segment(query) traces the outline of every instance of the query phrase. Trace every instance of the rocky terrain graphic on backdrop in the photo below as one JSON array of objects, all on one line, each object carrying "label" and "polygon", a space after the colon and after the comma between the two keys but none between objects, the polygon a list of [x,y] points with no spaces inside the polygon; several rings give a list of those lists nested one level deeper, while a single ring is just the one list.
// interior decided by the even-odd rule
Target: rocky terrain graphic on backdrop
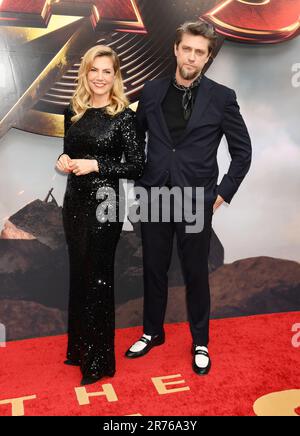
[{"label": "rocky terrain graphic on backdrop", "polygon": [[[6,222],[0,238],[0,322],[5,325],[8,340],[60,334],[65,333],[67,328],[68,284],[68,257],[62,222],[62,211],[50,190],[45,199],[31,202],[9,218]],[[239,260],[229,264],[224,264],[224,249],[214,230],[212,235],[209,260],[210,282],[212,297],[212,317],[217,318],[299,310],[300,276],[300,266],[298,262],[267,257],[257,257]],[[133,230],[122,232],[116,255],[115,278],[116,324],[118,328],[141,325],[143,304],[143,275],[140,224],[133,224]],[[169,299],[166,317],[166,322],[178,322],[187,320],[185,299],[185,289],[178,257],[174,248],[169,275]]]}]

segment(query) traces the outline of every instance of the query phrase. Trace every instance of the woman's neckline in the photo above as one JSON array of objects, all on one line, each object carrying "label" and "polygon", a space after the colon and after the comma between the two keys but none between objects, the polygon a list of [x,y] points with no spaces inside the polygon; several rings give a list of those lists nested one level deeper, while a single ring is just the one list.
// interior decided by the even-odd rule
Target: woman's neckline
[{"label": "woman's neckline", "polygon": [[108,105],[98,107],[90,106],[89,109],[93,109],[98,110],[96,109],[100,110],[98,109],[103,109],[109,106],[111,104],[106,104]]}]

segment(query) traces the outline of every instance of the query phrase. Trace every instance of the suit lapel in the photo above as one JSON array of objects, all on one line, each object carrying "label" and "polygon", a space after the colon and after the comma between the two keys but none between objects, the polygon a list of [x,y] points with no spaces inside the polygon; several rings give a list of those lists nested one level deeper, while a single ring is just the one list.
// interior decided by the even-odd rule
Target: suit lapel
[{"label": "suit lapel", "polygon": [[[178,144],[180,144],[193,128],[196,127],[199,122],[204,111],[207,107],[211,99],[212,95],[211,91],[213,84],[210,80],[203,76],[200,83],[195,102],[192,114],[186,128],[183,133]],[[168,141],[170,147],[173,147],[173,141],[164,116],[162,109],[162,103],[165,97],[171,83],[172,78],[168,77],[162,82],[159,90],[157,93],[158,97],[155,105],[157,110],[156,115],[162,131]]]},{"label": "suit lapel", "polygon": [[172,140],[162,109],[162,103],[165,97],[171,83],[171,77],[167,77],[162,83],[160,89],[158,93],[158,98],[156,104],[156,110],[157,108],[156,114],[163,133],[166,137],[171,147],[173,142]]}]

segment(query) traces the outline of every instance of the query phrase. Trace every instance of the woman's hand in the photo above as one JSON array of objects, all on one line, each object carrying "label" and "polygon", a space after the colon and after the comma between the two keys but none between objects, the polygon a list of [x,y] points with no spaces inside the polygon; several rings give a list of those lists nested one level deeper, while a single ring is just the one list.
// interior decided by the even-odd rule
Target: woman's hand
[{"label": "woman's hand", "polygon": [[67,174],[72,172],[69,166],[71,159],[67,154],[62,154],[56,164],[56,168],[60,171]]},{"label": "woman's hand", "polygon": [[70,170],[77,176],[86,175],[92,172],[98,172],[98,165],[97,160],[85,159],[72,159],[69,165]]}]

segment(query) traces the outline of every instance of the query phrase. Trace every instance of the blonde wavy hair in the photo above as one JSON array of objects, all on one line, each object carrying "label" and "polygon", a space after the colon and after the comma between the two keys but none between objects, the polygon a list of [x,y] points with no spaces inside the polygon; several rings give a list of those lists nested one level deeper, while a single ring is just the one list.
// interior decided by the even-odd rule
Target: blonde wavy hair
[{"label": "blonde wavy hair", "polygon": [[78,83],[74,94],[71,100],[71,105],[75,114],[71,119],[72,122],[76,122],[83,116],[87,109],[91,107],[90,101],[93,94],[88,83],[87,76],[92,67],[94,61],[96,57],[101,57],[106,56],[112,59],[115,76],[114,84],[110,96],[110,104],[105,109],[107,114],[111,116],[115,116],[129,106],[129,102],[125,94],[123,82],[120,67],[120,62],[117,53],[109,47],[104,45],[97,45],[88,50],[83,57],[80,66],[77,81]]}]

